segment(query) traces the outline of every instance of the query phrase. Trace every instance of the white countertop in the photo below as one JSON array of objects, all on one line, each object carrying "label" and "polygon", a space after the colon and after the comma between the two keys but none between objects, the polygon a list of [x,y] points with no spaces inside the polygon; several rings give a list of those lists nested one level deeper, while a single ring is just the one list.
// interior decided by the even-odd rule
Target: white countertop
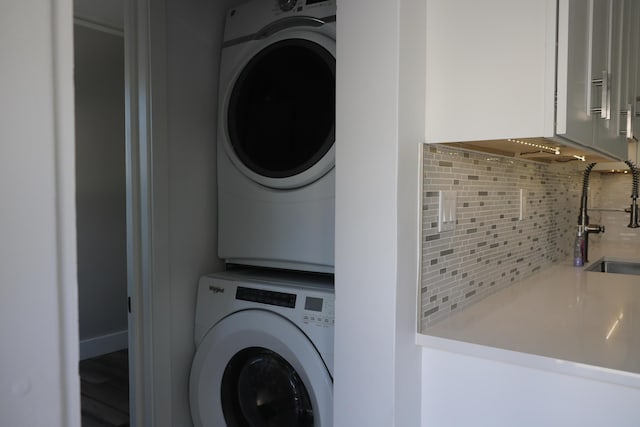
[{"label": "white countertop", "polygon": [[601,257],[640,261],[640,242],[629,244],[599,242],[590,244],[589,261],[584,268],[573,267],[571,258],[556,264],[506,289],[499,291],[445,319],[417,335],[417,344],[525,365],[530,367],[590,377],[640,388],[640,276],[583,271]]}]

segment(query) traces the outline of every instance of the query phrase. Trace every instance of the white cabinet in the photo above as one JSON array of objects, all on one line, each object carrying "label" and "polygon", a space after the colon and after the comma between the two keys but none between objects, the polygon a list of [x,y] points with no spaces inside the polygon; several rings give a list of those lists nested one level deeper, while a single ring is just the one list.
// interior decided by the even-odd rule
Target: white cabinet
[{"label": "white cabinet", "polygon": [[[560,1],[558,5],[557,38],[557,88],[557,104],[555,129],[543,136],[550,137],[559,135],[571,141],[584,146],[589,146],[593,145],[594,125],[594,116],[591,110],[594,97],[592,82],[592,63],[604,54],[597,55],[597,51],[604,49],[603,43],[592,45],[597,38],[592,37],[593,32],[598,33],[597,26],[592,25],[593,1]],[[601,91],[600,98],[606,100],[603,96]],[[607,89],[606,85],[600,87]]]},{"label": "white cabinet", "polygon": [[632,53],[632,69],[633,71],[630,76],[631,84],[632,85],[630,97],[630,102],[632,106],[633,118],[633,134],[637,142],[640,138],[640,1],[636,0],[634,2],[632,18],[632,28],[631,35],[632,41],[630,47]]},{"label": "white cabinet", "polygon": [[[591,58],[590,71],[591,91],[586,110],[591,111],[594,127],[594,136],[593,143],[594,147],[620,158],[627,158],[627,147],[626,138],[621,133],[621,101],[623,97],[622,72],[622,0],[594,0],[585,2],[584,0],[570,0],[569,9],[586,6],[591,16],[592,30],[589,35],[591,40]],[[569,46],[570,50],[579,46]]]},{"label": "white cabinet", "polygon": [[[573,367],[577,364],[551,359],[549,364],[555,363],[561,368],[553,370],[529,366],[505,360],[503,351],[481,346],[477,351],[486,351],[485,355],[479,356],[467,349],[474,346],[456,342],[456,350],[442,347],[423,347],[422,355],[421,426],[475,426],[510,427],[567,426],[598,427],[602,426],[637,427],[640,414],[640,389],[617,383],[574,375]],[[576,368],[590,369],[587,364]],[[460,409],[463,401],[465,410]],[[524,353],[518,353],[524,360]],[[564,368],[565,372],[558,372]]]},{"label": "white cabinet", "polygon": [[621,123],[621,127],[630,142],[637,142],[640,135],[640,18],[640,0],[623,0],[623,51],[622,60],[624,96],[621,100],[621,106],[623,113]]},{"label": "white cabinet", "polygon": [[624,136],[620,136],[620,122],[623,28],[623,0],[427,0],[426,141],[430,143],[545,137],[586,147],[620,158],[626,158],[627,149]]},{"label": "white cabinet", "polygon": [[535,135],[551,135],[553,131],[555,72],[555,0],[427,0],[426,117],[426,142],[447,142],[496,139]]},{"label": "white cabinet", "polygon": [[629,111],[632,107],[632,93],[634,90],[634,85],[632,85],[631,76],[634,75],[635,64],[633,64],[635,56],[635,52],[632,48],[633,40],[632,36],[636,26],[639,24],[636,17],[632,19],[635,12],[635,6],[638,2],[635,0],[622,0],[620,9],[619,18],[621,40],[620,71],[620,97],[619,101],[620,115],[620,134],[630,139],[633,138],[632,126],[633,120],[633,112]]}]

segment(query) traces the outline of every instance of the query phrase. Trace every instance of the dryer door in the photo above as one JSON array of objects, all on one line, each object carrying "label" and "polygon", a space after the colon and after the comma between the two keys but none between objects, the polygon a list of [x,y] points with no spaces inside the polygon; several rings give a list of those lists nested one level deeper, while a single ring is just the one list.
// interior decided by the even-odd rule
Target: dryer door
[{"label": "dryer door", "polygon": [[272,312],[261,310],[247,310],[235,313],[223,319],[208,332],[198,348],[193,362],[190,379],[190,398],[192,415],[195,426],[226,426],[233,427],[256,426],[328,427],[332,425],[333,387],[332,379],[320,355],[304,333],[288,320]]},{"label": "dryer door", "polygon": [[226,125],[226,151],[233,162],[246,176],[262,185],[273,188],[294,188],[306,185],[320,178],[334,166],[335,115],[335,40],[320,33],[291,29],[274,34],[266,40],[253,40],[233,49],[243,49],[242,55],[244,59],[237,68],[226,96],[226,109],[223,121]]}]

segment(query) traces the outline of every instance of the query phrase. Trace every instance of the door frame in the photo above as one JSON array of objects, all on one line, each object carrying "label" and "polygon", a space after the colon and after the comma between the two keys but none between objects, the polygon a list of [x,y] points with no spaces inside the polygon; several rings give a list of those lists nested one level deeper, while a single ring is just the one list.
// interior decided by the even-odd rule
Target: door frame
[{"label": "door frame", "polygon": [[169,295],[168,206],[168,147],[166,87],[166,60],[167,54],[166,3],[148,0],[127,0],[124,9],[125,59],[125,146],[126,168],[127,275],[129,304],[129,356],[130,422],[132,426],[171,425],[171,389],[165,385],[171,383],[170,355],[170,315],[170,299],[161,295]]}]

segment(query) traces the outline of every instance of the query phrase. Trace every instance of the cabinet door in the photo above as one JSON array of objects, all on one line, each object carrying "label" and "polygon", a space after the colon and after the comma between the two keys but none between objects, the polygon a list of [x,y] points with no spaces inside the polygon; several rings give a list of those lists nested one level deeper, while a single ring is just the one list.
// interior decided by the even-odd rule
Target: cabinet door
[{"label": "cabinet door", "polygon": [[623,5],[621,18],[622,44],[620,59],[621,72],[620,77],[620,91],[621,95],[619,104],[620,108],[620,133],[630,141],[637,139],[633,127],[635,92],[636,61],[638,45],[635,38],[640,22],[640,18],[637,14],[637,10],[638,0],[622,0]]},{"label": "cabinet door", "polygon": [[621,60],[622,56],[623,10],[621,0],[594,0],[588,3],[593,4],[592,19],[592,34],[591,83],[590,110],[594,119],[594,148],[624,160],[627,156],[627,149],[626,138],[620,134],[621,129],[620,125],[621,111],[620,105],[622,97],[622,69]]},{"label": "cabinet door", "polygon": [[557,87],[556,134],[573,142],[585,146],[593,146],[593,117],[590,110],[591,106],[591,52],[593,4],[591,1],[577,0],[560,0],[558,4],[558,40]]},{"label": "cabinet door", "polygon": [[637,144],[640,137],[640,0],[627,0],[628,6],[628,14],[627,19],[629,30],[628,35],[630,39],[628,55],[629,70],[628,75],[629,82],[628,95],[628,102],[631,107],[632,132],[631,136],[633,141]]},{"label": "cabinet door", "polygon": [[617,157],[626,157],[626,147],[619,133],[620,72],[621,30],[621,0],[560,0],[558,12],[558,54],[556,130],[557,135],[580,145],[593,148]]},{"label": "cabinet door", "polygon": [[427,0],[426,115],[426,142],[470,141],[524,137],[553,136],[555,69],[555,42],[556,0]]}]

